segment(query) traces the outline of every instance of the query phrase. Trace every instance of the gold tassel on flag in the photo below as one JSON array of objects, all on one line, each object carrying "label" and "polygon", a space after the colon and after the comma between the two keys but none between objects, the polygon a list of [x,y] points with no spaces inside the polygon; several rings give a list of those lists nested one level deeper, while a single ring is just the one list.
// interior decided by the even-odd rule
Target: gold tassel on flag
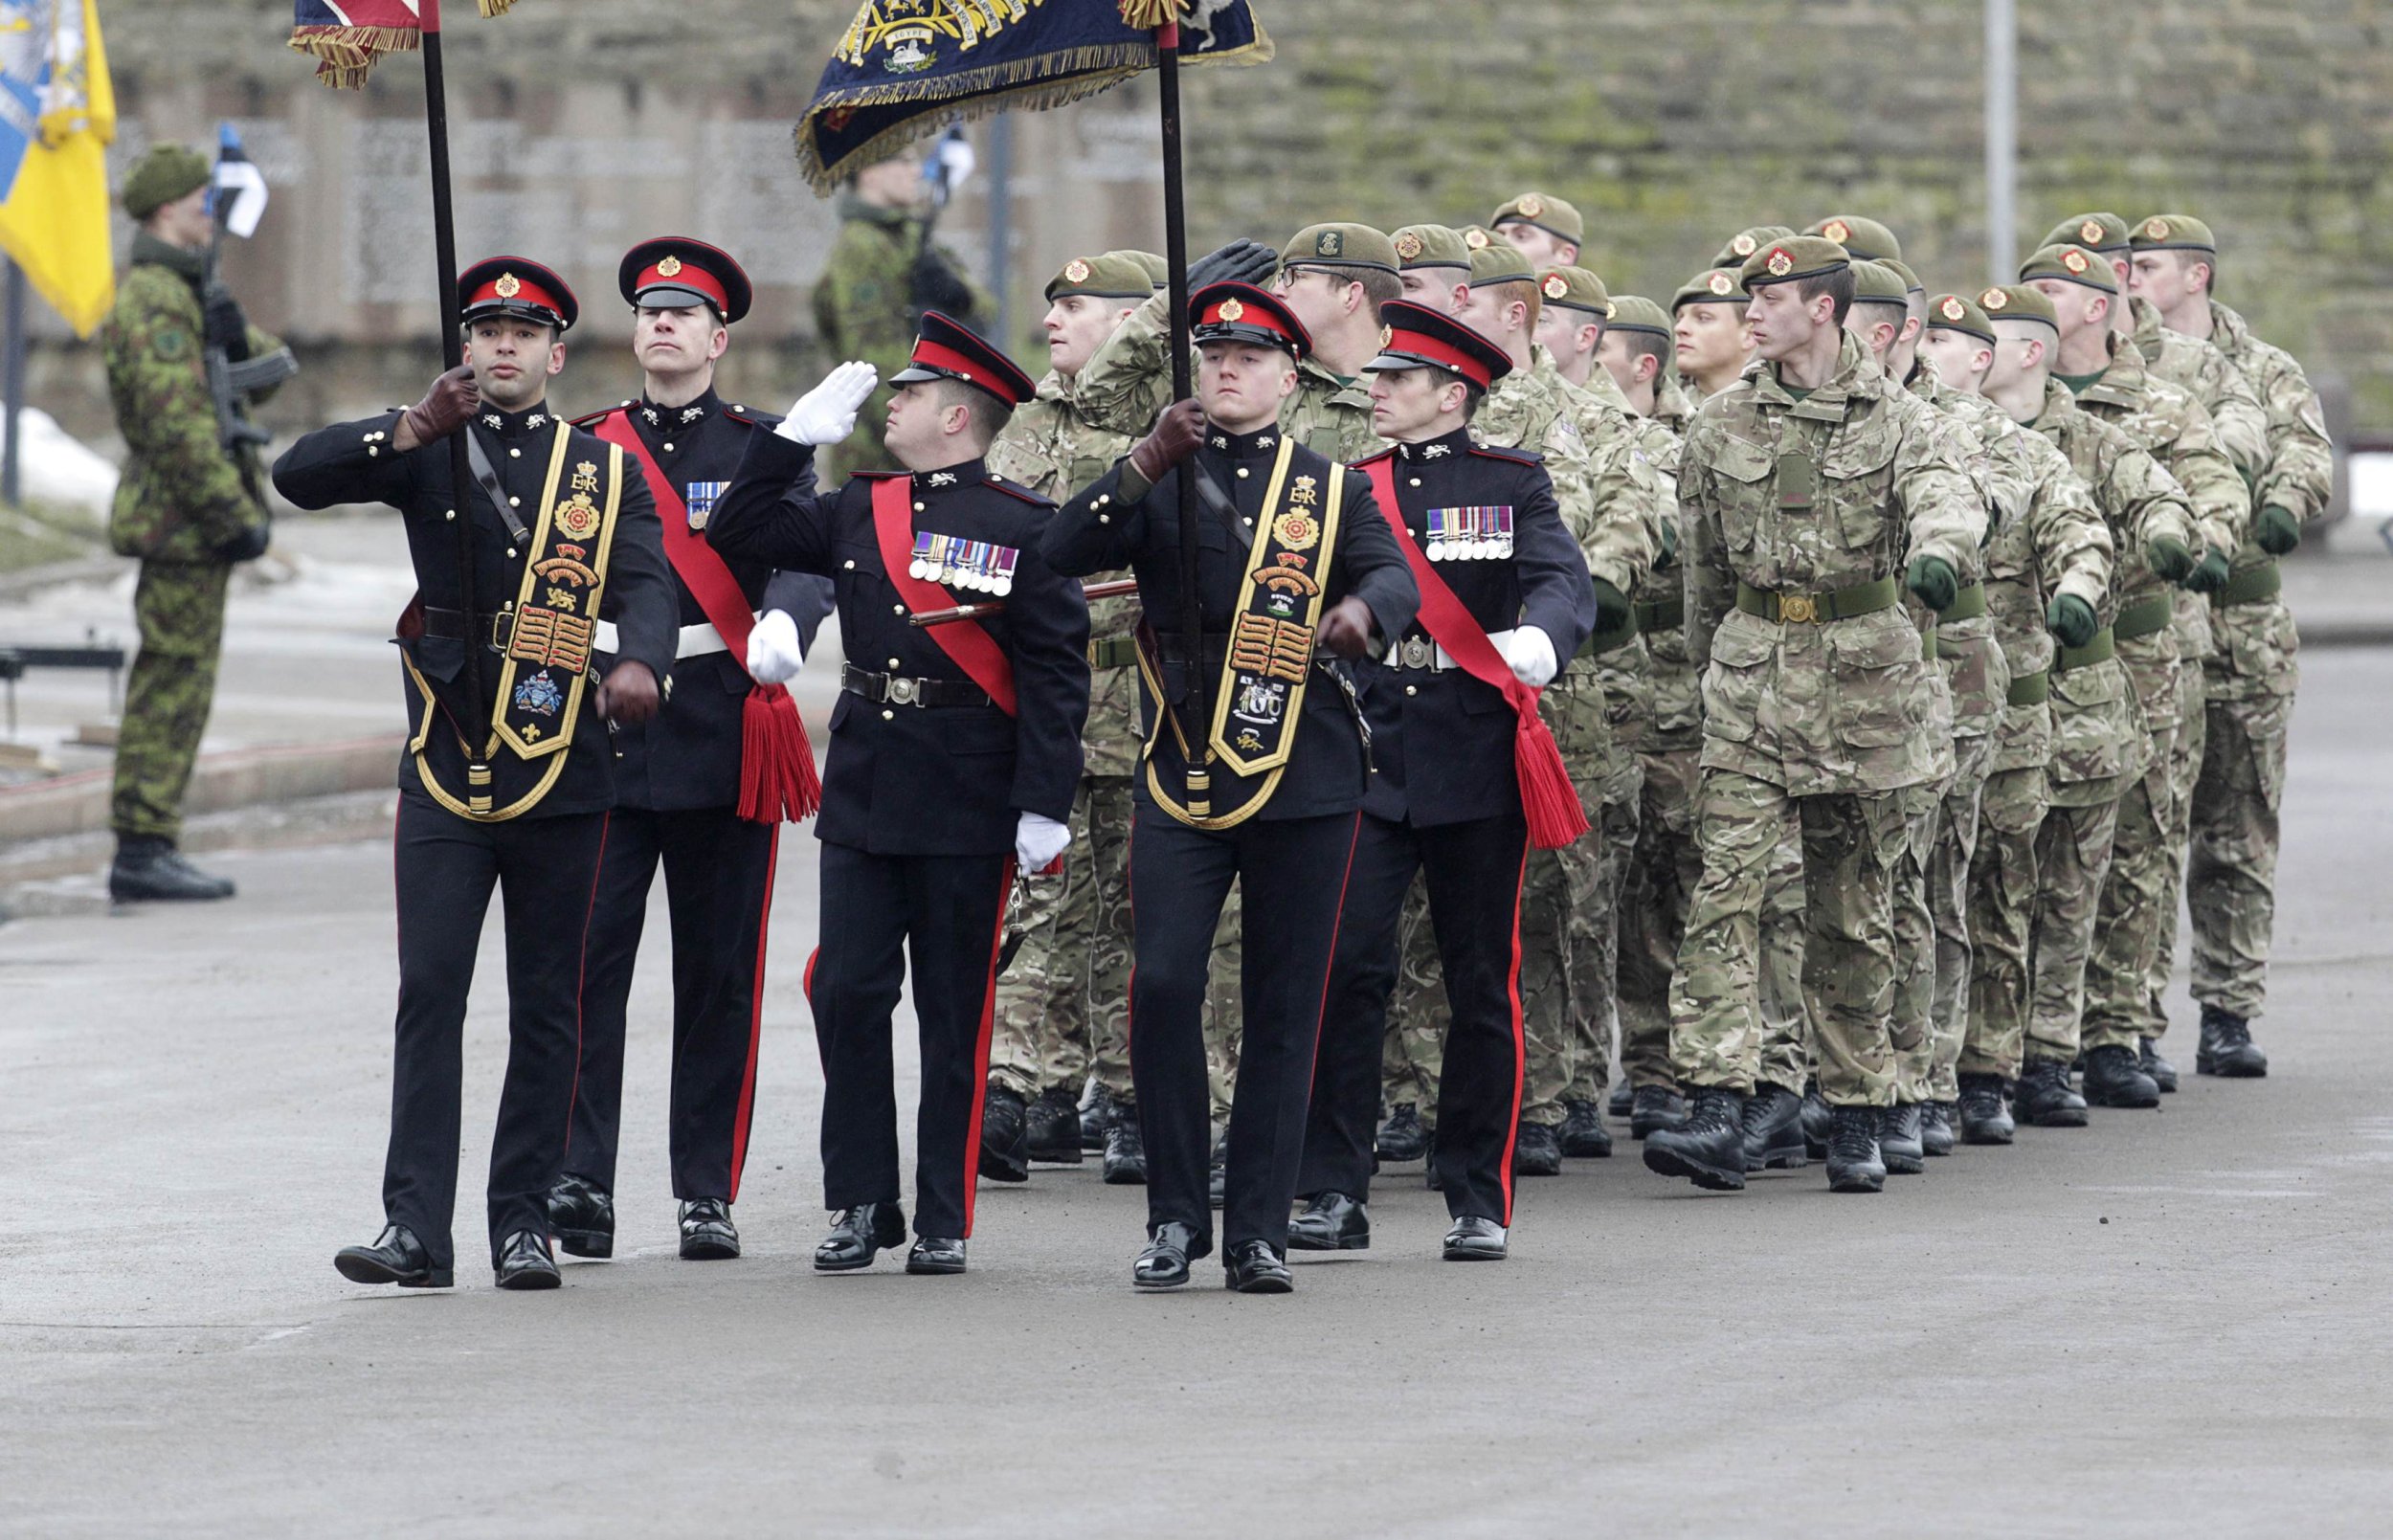
[{"label": "gold tassel on flag", "polygon": [[1182,0],[1119,0],[1119,10],[1126,25],[1144,30],[1152,30],[1175,21],[1186,7]]}]

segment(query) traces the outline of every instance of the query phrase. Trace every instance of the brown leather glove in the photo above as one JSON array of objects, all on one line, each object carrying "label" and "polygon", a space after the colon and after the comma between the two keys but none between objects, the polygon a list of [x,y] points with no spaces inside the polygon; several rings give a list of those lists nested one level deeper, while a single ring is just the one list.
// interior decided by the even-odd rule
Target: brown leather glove
[{"label": "brown leather glove", "polygon": [[1369,648],[1374,619],[1368,605],[1359,597],[1349,595],[1324,614],[1317,628],[1316,638],[1318,644],[1337,656],[1350,660],[1361,658]]},{"label": "brown leather glove", "polygon": [[656,676],[646,664],[631,659],[620,660],[606,676],[599,686],[597,705],[602,719],[616,725],[637,725],[651,720],[660,707],[660,692]]},{"label": "brown leather glove", "polygon": [[1151,486],[1159,482],[1165,473],[1194,453],[1202,442],[1205,429],[1204,412],[1194,399],[1177,402],[1161,413],[1152,431],[1132,448],[1129,458],[1133,468]]},{"label": "brown leather glove", "polygon": [[[461,365],[439,375],[422,399],[403,413],[394,444],[404,449],[439,440],[461,426],[479,408],[481,401],[471,365]],[[400,441],[412,438],[412,443]]]}]

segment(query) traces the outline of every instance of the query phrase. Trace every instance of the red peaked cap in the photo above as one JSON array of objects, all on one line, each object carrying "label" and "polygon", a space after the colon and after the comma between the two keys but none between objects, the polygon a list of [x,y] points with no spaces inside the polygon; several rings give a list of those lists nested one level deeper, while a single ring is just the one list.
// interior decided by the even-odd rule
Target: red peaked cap
[{"label": "red peaked cap", "polygon": [[1387,333],[1378,356],[1363,367],[1366,372],[1430,367],[1457,375],[1485,391],[1512,370],[1510,356],[1482,334],[1444,313],[1411,301],[1394,301],[1381,305],[1380,317]]},{"label": "red peaked cap", "polygon": [[900,385],[942,378],[957,379],[986,391],[1011,406],[1018,406],[1034,398],[1036,383],[985,339],[941,312],[927,309],[922,316],[918,336],[907,368],[891,376],[890,385]]},{"label": "red peaked cap", "polygon": [[727,326],[746,317],[753,300],[752,284],[737,261],[721,249],[687,237],[666,236],[643,241],[625,254],[618,270],[618,285],[624,299],[636,307],[679,308],[704,303]]},{"label": "red peaked cap", "polygon": [[466,322],[487,314],[503,314],[566,330],[578,320],[578,302],[569,286],[550,268],[519,257],[501,256],[473,264],[458,277],[462,317]]},{"label": "red peaked cap", "polygon": [[1283,349],[1301,359],[1311,352],[1310,336],[1304,325],[1279,298],[1259,287],[1241,282],[1226,281],[1207,285],[1191,296],[1192,337],[1195,342],[1230,341],[1256,343]]}]

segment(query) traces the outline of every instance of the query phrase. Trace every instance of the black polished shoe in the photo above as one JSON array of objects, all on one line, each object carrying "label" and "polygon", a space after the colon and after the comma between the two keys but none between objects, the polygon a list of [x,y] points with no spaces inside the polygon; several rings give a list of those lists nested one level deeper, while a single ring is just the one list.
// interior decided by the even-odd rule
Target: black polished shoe
[{"label": "black polished shoe", "polygon": [[2156,1039],[2147,1037],[2139,1038],[2138,1051],[2138,1062],[2144,1073],[2153,1079],[2158,1091],[2163,1094],[2173,1094],[2179,1090],[2179,1076],[2175,1065],[2158,1053]]},{"label": "black polished shoe", "polygon": [[1303,1213],[1290,1221],[1287,1244],[1291,1250],[1319,1251],[1357,1251],[1371,1248],[1370,1225],[1366,1206],[1345,1194],[1326,1192],[1312,1195]]},{"label": "black polished shoe", "polygon": [[1085,1153],[1100,1153],[1107,1149],[1107,1137],[1117,1112],[1117,1103],[1110,1089],[1100,1082],[1094,1085],[1085,1103],[1079,1110],[1081,1148]]},{"label": "black polished shoe", "polygon": [[1645,1139],[1643,1158],[1648,1169],[1662,1174],[1685,1177],[1711,1191],[1738,1191],[1745,1186],[1744,1098],[1733,1091],[1715,1087],[1696,1087],[1692,1106],[1682,1128],[1656,1130]]},{"label": "black polished shoe", "polygon": [[966,1271],[966,1240],[960,1238],[921,1237],[916,1239],[906,1260],[905,1272],[914,1275],[941,1275],[961,1274]]},{"label": "black polished shoe", "polygon": [[552,1233],[559,1246],[569,1255],[591,1259],[606,1259],[612,1256],[615,1222],[611,1194],[591,1179],[570,1173],[560,1176],[548,1195],[547,1208]]},{"label": "black polished shoe", "polygon": [[1506,1258],[1508,1250],[1508,1233],[1505,1227],[1485,1216],[1467,1216],[1456,1219],[1443,1241],[1443,1259],[1451,1261],[1501,1261]]},{"label": "black polished shoe", "polygon": [[1629,1117],[1631,1137],[1644,1141],[1657,1132],[1683,1128],[1689,1114],[1687,1104],[1675,1087],[1660,1084],[1650,1084],[1634,1087]]},{"label": "black polished shoe", "polygon": [[1140,1289],[1158,1290],[1183,1286],[1190,1282],[1189,1263],[1211,1253],[1210,1238],[1199,1239],[1188,1225],[1177,1221],[1167,1221],[1155,1227],[1147,1245],[1133,1264],[1133,1284]]},{"label": "black polished shoe", "polygon": [[1141,1130],[1134,1107],[1120,1105],[1107,1130],[1102,1165],[1102,1181],[1108,1185],[1146,1185],[1147,1170]]},{"label": "black polished shoe", "polygon": [[2202,1007],[2197,1062],[2197,1073],[2226,1078],[2265,1078],[2268,1072],[2268,1058],[2251,1040],[2248,1018],[2229,1013],[2215,1005],[2205,1004]]},{"label": "black polished shoe", "polygon": [[1563,1167],[1557,1127],[1550,1125],[1523,1122],[1518,1126],[1514,1147],[1512,1170],[1515,1176],[1557,1176]]},{"label": "black polished shoe", "polygon": [[110,897],[114,902],[194,902],[229,899],[236,892],[233,882],[204,873],[190,863],[176,849],[171,841],[156,837],[121,837],[108,878]]},{"label": "black polished shoe", "polygon": [[1920,1141],[1924,1154],[1931,1158],[1951,1156],[1956,1145],[1956,1104],[1952,1102],[1928,1102],[1920,1105]]},{"label": "black polished shoe", "polygon": [[1963,1073],[1959,1078],[1958,1118],[1961,1139],[1972,1145],[2009,1145],[2014,1142],[2015,1125],[2005,1100],[2002,1076],[1979,1073]]},{"label": "black polished shoe", "polygon": [[1831,1126],[1826,1162],[1831,1192],[1843,1194],[1874,1194],[1882,1191],[1889,1171],[1880,1154],[1877,1137],[1882,1109],[1867,1106],[1839,1106],[1831,1107]]},{"label": "black polished shoe", "polygon": [[1744,1105],[1741,1123],[1744,1171],[1749,1174],[1771,1169],[1800,1169],[1808,1163],[1800,1125],[1801,1101],[1794,1092],[1767,1082],[1758,1083],[1754,1094]]},{"label": "black polished shoe", "polygon": [[731,1216],[727,1199],[709,1197],[682,1202],[679,1209],[680,1255],[682,1260],[698,1261],[735,1260],[741,1255],[740,1238]]},{"label": "black polished shoe", "polygon": [[1564,1101],[1565,1117],[1558,1132],[1560,1152],[1563,1157],[1575,1159],[1608,1158],[1613,1154],[1613,1138],[1605,1127],[1600,1108],[1592,1101],[1573,1099]]},{"label": "black polished shoe", "polygon": [[817,1272],[843,1272],[868,1268],[879,1251],[897,1247],[906,1240],[906,1227],[902,1205],[894,1201],[861,1205],[839,1212],[835,1217],[831,1232],[814,1252],[814,1266]]},{"label": "black polished shoe", "polygon": [[1612,1086],[1605,1110],[1612,1119],[1626,1119],[1632,1117],[1635,1088],[1624,1074],[1622,1079]]},{"label": "black polished shoe", "polygon": [[1825,1160],[1828,1152],[1828,1144],[1833,1126],[1833,1112],[1820,1091],[1817,1081],[1807,1083],[1802,1097],[1800,1126],[1808,1158],[1815,1160]]},{"label": "black polished shoe", "polygon": [[1212,1148],[1208,1179],[1210,1208],[1220,1211],[1226,1203],[1226,1165],[1227,1136],[1226,1129]]},{"label": "black polished shoe", "polygon": [[1427,1129],[1420,1116],[1417,1103],[1397,1103],[1376,1131],[1375,1147],[1377,1159],[1384,1163],[1402,1163],[1425,1159],[1427,1145]]},{"label": "black polished shoe", "polygon": [[1286,1294],[1293,1291],[1293,1278],[1280,1255],[1262,1239],[1238,1242],[1230,1247],[1225,1257],[1224,1285],[1230,1290],[1249,1294]]},{"label": "black polished shoe", "polygon": [[1026,1150],[1028,1160],[1042,1163],[1079,1165],[1084,1159],[1079,1110],[1069,1086],[1058,1084],[1048,1086],[1027,1107]]},{"label": "black polished shoe", "polygon": [[561,1275],[551,1254],[548,1237],[528,1230],[512,1232],[503,1242],[494,1262],[496,1287],[508,1290],[542,1290],[558,1288],[561,1283]]},{"label": "black polished shoe", "polygon": [[2087,1054],[2082,1094],[2088,1105],[2146,1110],[2159,1105],[2159,1087],[2141,1069],[2136,1053],[2123,1045],[2110,1044],[2093,1048]]},{"label": "black polished shoe", "polygon": [[429,1251],[409,1228],[389,1224],[373,1245],[346,1247],[336,1254],[334,1266],[343,1277],[356,1283],[391,1284],[406,1288],[445,1288],[453,1286],[452,1269],[435,1266]]},{"label": "black polished shoe", "polygon": [[1027,1108],[1023,1098],[1009,1087],[992,1084],[987,1087],[983,1109],[981,1142],[977,1165],[980,1177],[1003,1183],[1019,1183],[1029,1180],[1029,1156],[1027,1137]]},{"label": "black polished shoe", "polygon": [[1882,1161],[1888,1172],[1894,1174],[1920,1174],[1924,1172],[1924,1149],[1922,1138],[1920,1104],[1898,1102],[1879,1110],[1878,1138]]},{"label": "black polished shoe", "polygon": [[2067,1065],[2055,1058],[2030,1058],[2025,1060],[2019,1078],[2014,1103],[2017,1121],[2032,1126],[2047,1127],[2082,1127],[2088,1125],[2087,1103],[2069,1084]]}]

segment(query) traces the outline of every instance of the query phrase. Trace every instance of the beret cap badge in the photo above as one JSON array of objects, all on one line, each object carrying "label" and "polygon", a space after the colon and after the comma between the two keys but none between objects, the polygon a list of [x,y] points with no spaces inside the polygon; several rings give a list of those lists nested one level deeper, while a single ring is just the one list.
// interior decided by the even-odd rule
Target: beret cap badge
[{"label": "beret cap badge", "polygon": [[2009,302],[2008,297],[2002,287],[1990,287],[1981,294],[1979,301],[1981,307],[1990,312],[1999,311],[2006,308]]},{"label": "beret cap badge", "polygon": [[1772,251],[1766,262],[1766,267],[1770,274],[1782,277],[1791,271],[1794,265],[1794,257],[1781,247]]},{"label": "beret cap badge", "polygon": [[1547,298],[1557,300],[1564,298],[1569,292],[1569,282],[1559,274],[1550,274],[1543,282],[1543,292]]},{"label": "beret cap badge", "polygon": [[1850,238],[1850,227],[1843,219],[1832,219],[1822,227],[1822,234],[1828,239],[1842,243]]},{"label": "beret cap badge", "polygon": [[2098,220],[2089,219],[2080,226],[2079,233],[2082,240],[2091,245],[2100,240],[2104,233],[2102,226]]},{"label": "beret cap badge", "polygon": [[1946,320],[1957,321],[1963,319],[1966,312],[1962,301],[1957,297],[1947,296],[1940,308],[1941,313]]}]

